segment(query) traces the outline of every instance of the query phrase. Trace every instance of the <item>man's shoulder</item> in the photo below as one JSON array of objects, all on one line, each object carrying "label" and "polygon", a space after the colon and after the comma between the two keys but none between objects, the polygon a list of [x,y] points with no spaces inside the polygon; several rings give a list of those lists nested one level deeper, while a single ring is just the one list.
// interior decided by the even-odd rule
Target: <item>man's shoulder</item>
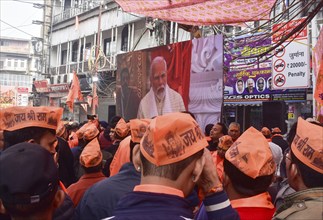
[{"label": "man's shoulder", "polygon": [[180,93],[173,89],[169,87],[169,95],[177,98],[181,98],[182,100],[182,95],[181,97]]},{"label": "man's shoulder", "polygon": [[322,202],[323,204],[323,197],[321,196],[323,189],[321,188],[315,188],[293,193],[287,196],[283,205],[278,209],[273,218],[274,220],[283,219],[322,219],[323,209]]}]

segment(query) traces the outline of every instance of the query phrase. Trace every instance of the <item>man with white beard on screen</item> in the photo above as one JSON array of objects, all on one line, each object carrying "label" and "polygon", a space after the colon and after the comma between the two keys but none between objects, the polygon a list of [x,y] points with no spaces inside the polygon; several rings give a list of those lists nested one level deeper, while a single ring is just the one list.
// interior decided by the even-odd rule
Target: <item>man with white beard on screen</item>
[{"label": "man with white beard on screen", "polygon": [[149,91],[143,98],[140,103],[137,116],[139,118],[152,118],[158,115],[163,115],[167,113],[174,112],[178,112],[185,111],[185,107],[181,95],[167,85],[167,66],[166,62],[164,58],[160,56],[153,58],[151,63],[150,70],[150,79],[151,87]]}]

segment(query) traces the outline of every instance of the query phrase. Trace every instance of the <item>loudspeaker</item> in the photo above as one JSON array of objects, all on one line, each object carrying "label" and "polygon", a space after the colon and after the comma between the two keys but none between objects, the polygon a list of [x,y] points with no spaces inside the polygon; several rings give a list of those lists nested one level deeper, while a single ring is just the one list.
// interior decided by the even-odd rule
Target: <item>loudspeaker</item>
[{"label": "loudspeaker", "polygon": [[263,102],[262,105],[262,113],[263,127],[267,127],[270,129],[275,127],[279,127],[281,129],[282,133],[283,134],[287,132],[287,126],[285,122],[287,118],[287,109],[286,105],[284,101],[270,101],[268,102]]}]

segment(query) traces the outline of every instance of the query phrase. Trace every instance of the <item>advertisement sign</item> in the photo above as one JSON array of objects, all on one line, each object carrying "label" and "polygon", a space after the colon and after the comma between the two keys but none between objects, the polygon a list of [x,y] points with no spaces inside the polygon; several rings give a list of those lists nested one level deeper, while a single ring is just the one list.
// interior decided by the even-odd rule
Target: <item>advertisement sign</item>
[{"label": "advertisement sign", "polygon": [[5,108],[9,107],[16,106],[16,87],[14,86],[6,86],[0,85],[0,108]]},{"label": "advertisement sign", "polygon": [[[272,74],[273,84],[273,89],[305,88],[309,87],[310,83],[309,78],[310,69],[309,60],[310,59],[309,52],[307,33],[307,26],[298,36],[294,35],[285,42],[278,48],[276,50],[274,56],[272,60],[273,64]],[[277,24],[273,26],[273,31],[278,31],[273,36],[273,41],[276,42],[281,38],[279,37],[286,35],[291,30],[300,24],[304,19],[300,19],[296,20],[293,20],[287,23]],[[293,36],[295,38],[293,41]]]},{"label": "advertisement sign", "polygon": [[34,81],[34,85],[37,92],[41,93],[45,93],[49,92],[48,89],[48,81],[46,80],[41,80],[37,81]]},{"label": "advertisement sign", "polygon": [[187,110],[193,113],[201,127],[204,128],[206,123],[214,123],[220,119],[221,108],[222,104],[222,91],[223,87],[222,83],[223,59],[223,35],[217,35],[205,38],[195,39],[192,41],[187,41],[118,55],[117,60],[116,101],[117,114],[122,116],[127,120],[134,118],[150,118],[172,112],[185,111]]},{"label": "advertisement sign", "polygon": [[[228,68],[227,72],[224,77],[225,88],[224,89],[224,96],[225,102],[257,101],[267,101],[271,98],[270,94],[272,91],[271,68],[271,61],[269,58],[270,54],[260,60],[257,56],[270,49],[271,39],[265,38],[263,34],[259,34],[254,36],[246,36],[234,39],[234,41],[227,41],[226,45],[229,50],[229,53],[224,54],[225,64]],[[237,60],[236,57],[240,57]]]}]

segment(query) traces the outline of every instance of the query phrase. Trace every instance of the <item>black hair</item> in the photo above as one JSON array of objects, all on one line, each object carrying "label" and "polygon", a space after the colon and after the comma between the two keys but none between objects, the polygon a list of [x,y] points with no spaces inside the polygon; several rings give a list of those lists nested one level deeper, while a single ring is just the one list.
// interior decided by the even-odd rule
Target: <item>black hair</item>
[{"label": "black hair", "polygon": [[319,187],[323,187],[323,174],[320,173],[312,169],[306,165],[297,158],[291,150],[290,155],[291,153],[291,159],[292,163],[296,164],[301,175],[303,181],[306,187],[311,188]]},{"label": "black hair", "polygon": [[131,163],[133,159],[132,156],[134,147],[138,144],[140,143],[133,142],[131,139],[130,141],[130,159]]},{"label": "black hair", "polygon": [[228,135],[228,129],[224,123],[218,122],[217,124],[221,126],[222,128],[222,134],[227,135]]},{"label": "black hair", "polygon": [[109,124],[111,128],[115,128],[118,122],[121,118],[121,116],[114,116],[114,118],[113,116],[109,122]]},{"label": "black hair", "polygon": [[85,173],[96,173],[100,171],[102,171],[102,163],[101,161],[98,165],[91,167],[86,167],[82,165],[81,166]]},{"label": "black hair", "polygon": [[269,186],[272,182],[272,180],[274,173],[269,175],[256,177],[255,179],[252,178],[243,173],[225,158],[224,157],[223,167],[224,165],[224,170],[225,174],[229,177],[232,183],[234,189],[240,194],[244,196],[249,197],[254,196],[267,191]]},{"label": "black hair", "polygon": [[185,113],[190,115],[194,120],[196,120],[195,116],[192,112],[188,111],[181,111],[181,113]]},{"label": "black hair", "polygon": [[212,129],[214,125],[212,124],[207,124],[205,128],[205,134],[206,136],[210,136],[210,132]]},{"label": "black hair", "polygon": [[291,144],[296,134],[297,126],[297,122],[295,122],[291,127],[289,133],[287,135],[287,139],[286,139],[290,147],[291,145]]},{"label": "black hair", "polygon": [[199,159],[203,154],[204,150],[203,149],[185,159],[181,161],[176,162],[176,163],[159,166],[157,166],[151,163],[140,153],[140,156],[143,168],[143,176],[156,176],[166,178],[175,181],[187,166],[193,162],[195,160]]},{"label": "black hair", "polygon": [[56,134],[56,131],[53,129],[38,127],[28,127],[20,129],[13,131],[4,131],[4,149],[5,149],[16,144],[21,143],[27,141],[31,139],[34,139],[36,143],[39,143],[42,137],[48,132],[54,135]]}]

